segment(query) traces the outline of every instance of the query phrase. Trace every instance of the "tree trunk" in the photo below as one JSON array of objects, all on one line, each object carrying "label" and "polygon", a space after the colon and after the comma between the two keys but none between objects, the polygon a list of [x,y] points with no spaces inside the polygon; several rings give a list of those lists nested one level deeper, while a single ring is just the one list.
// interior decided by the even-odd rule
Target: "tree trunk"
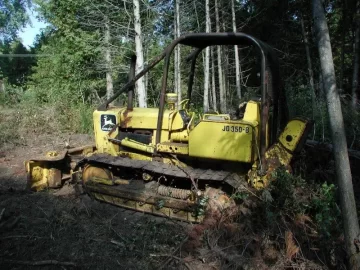
[{"label": "tree trunk", "polygon": [[[228,73],[229,62],[228,53],[228,47],[226,46],[224,47],[222,47],[221,54],[222,63],[223,63],[222,69],[223,73],[224,91],[226,99],[226,105],[231,101],[230,92],[227,90],[230,89],[230,85]],[[223,32],[227,32],[227,30],[225,24],[224,12],[223,11],[221,12],[222,30]],[[220,4],[221,9],[219,10],[223,10],[223,1],[220,0],[221,6]]]},{"label": "tree trunk", "polygon": [[[178,104],[180,103],[182,98],[181,87],[181,48],[179,44],[175,49],[175,54],[174,63],[175,69],[174,73],[175,81],[175,92],[177,93],[178,97]],[[179,38],[181,34],[180,29],[180,0],[176,0],[175,3],[175,21],[174,34],[175,38]]]},{"label": "tree trunk", "polygon": [[212,92],[212,107],[215,112],[218,110],[217,107],[217,102],[216,89],[215,72],[214,55],[214,49],[212,46],[211,51],[211,72],[212,70],[211,76],[212,82],[211,86]]},{"label": "tree trunk", "polygon": [[110,43],[110,30],[109,21],[107,17],[105,17],[105,38],[104,36],[105,42],[105,55],[106,75],[106,98],[108,99],[112,97],[114,93],[113,90],[112,68],[111,50]]},{"label": "tree trunk", "polygon": [[345,244],[350,269],[360,269],[360,253],[358,253],[356,243],[357,245],[360,231],[358,221],[351,174],[343,119],[339,94],[336,87],[336,79],[328,27],[326,21],[324,9],[320,0],[313,0],[313,16],[320,59],[321,69],[323,76],[324,85],[326,93],[327,104],[330,122],[331,134],[334,148],[333,149],[337,178],[339,189],[341,207],[344,226]]},{"label": "tree trunk", "polygon": [[[204,79],[204,95],[203,106],[204,112],[210,111],[209,110],[209,92],[210,78],[209,74],[210,58],[210,49],[208,46],[205,50],[205,60]],[[206,14],[206,32],[210,34],[211,28],[210,13],[209,0],[206,0],[205,6]]]},{"label": "tree trunk", "polygon": [[305,30],[304,21],[302,16],[300,20],[301,21],[301,25],[303,38],[306,52],[307,64],[308,64],[309,80],[309,84],[311,89],[312,103],[312,114],[314,120],[315,111],[316,107],[316,99],[314,83],[314,79],[312,65],[310,52],[308,39],[307,34]]},{"label": "tree trunk", "polygon": [[359,48],[360,36],[360,1],[358,0],[356,2],[355,28],[354,47],[354,62],[353,69],[352,90],[352,107],[355,111],[357,107],[357,93],[359,85],[359,52],[360,46]]},{"label": "tree trunk", "polygon": [[5,83],[3,79],[0,79],[0,94],[1,92],[5,93]]},{"label": "tree trunk", "polygon": [[[134,10],[134,18],[135,40],[135,46],[137,59],[136,64],[136,74],[137,74],[143,69],[144,65],[143,47],[142,40],[141,24],[140,15],[140,5],[139,0],[133,0]],[[146,93],[145,86],[145,79],[143,75],[137,82],[136,81],[135,87],[137,94],[139,105],[139,107],[147,107]]]},{"label": "tree trunk", "polygon": [[348,22],[347,13],[347,1],[343,1],[342,6],[342,15],[341,24],[343,31],[341,31],[341,59],[340,74],[339,83],[340,81],[339,92],[341,93],[344,91],[343,86],[344,69],[345,65],[345,43],[346,33],[349,31],[346,31],[347,27],[347,20]]},{"label": "tree trunk", "polygon": [[[225,87],[223,79],[222,57],[222,53],[221,46],[217,46],[218,69],[219,88],[220,90],[220,107],[221,113],[225,113],[227,109],[226,108],[226,96]],[[220,32],[220,26],[219,13],[218,0],[215,0],[215,8],[216,28],[216,32]]]},{"label": "tree trunk", "polygon": [[[238,98],[240,99],[242,95],[241,91],[240,74],[240,68],[239,55],[238,46],[236,45],[234,46],[235,56],[235,66],[236,72],[235,77],[236,75],[236,90]],[[235,8],[234,4],[234,0],[231,0],[232,16],[232,20],[233,32],[237,32],[236,21]]]}]

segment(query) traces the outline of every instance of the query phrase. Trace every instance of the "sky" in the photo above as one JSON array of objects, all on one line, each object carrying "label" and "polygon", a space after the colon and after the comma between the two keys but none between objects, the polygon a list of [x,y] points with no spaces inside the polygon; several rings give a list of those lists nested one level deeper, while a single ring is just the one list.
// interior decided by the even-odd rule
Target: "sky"
[{"label": "sky", "polygon": [[38,21],[37,17],[36,19],[37,14],[35,11],[27,10],[28,13],[30,17],[31,23],[31,25],[29,24],[19,32],[19,36],[22,40],[24,45],[28,47],[32,46],[34,41],[37,34],[39,34],[41,29],[46,27],[48,25],[43,22]]}]

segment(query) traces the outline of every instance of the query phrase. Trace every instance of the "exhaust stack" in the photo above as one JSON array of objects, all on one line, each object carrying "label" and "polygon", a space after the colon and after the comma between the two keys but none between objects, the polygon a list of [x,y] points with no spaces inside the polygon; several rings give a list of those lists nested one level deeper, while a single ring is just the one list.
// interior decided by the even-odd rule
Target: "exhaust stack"
[{"label": "exhaust stack", "polygon": [[[132,55],[131,58],[129,74],[128,77],[130,83],[135,77],[136,59],[136,55]],[[133,111],[133,107],[134,89],[135,85],[132,85],[130,88],[129,86],[128,97],[127,109],[131,111],[132,109]]]}]

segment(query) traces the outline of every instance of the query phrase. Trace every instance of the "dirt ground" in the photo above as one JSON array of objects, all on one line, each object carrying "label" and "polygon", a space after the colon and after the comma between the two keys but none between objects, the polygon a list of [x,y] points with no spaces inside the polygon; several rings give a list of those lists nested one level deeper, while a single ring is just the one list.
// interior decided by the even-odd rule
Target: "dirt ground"
[{"label": "dirt ground", "polygon": [[35,268],[50,269],[181,269],[180,262],[171,257],[174,251],[178,253],[179,248],[186,238],[186,231],[190,225],[123,209],[91,200],[87,195],[77,195],[71,186],[65,186],[60,190],[32,193],[25,191],[26,179],[23,161],[45,153],[50,150],[63,148],[67,141],[72,147],[92,143],[92,138],[87,135],[66,135],[56,136],[48,134],[35,137],[31,140],[22,140],[20,144],[4,144],[0,149],[0,269],[30,269]]}]

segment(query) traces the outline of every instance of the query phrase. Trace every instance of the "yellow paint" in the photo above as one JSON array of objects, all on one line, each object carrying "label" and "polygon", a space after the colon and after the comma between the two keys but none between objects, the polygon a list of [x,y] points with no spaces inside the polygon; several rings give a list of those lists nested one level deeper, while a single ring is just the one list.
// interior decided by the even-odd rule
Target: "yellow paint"
[{"label": "yellow paint", "polygon": [[108,185],[112,185],[113,184],[112,182],[113,176],[111,172],[108,169],[94,166],[89,165],[85,167],[82,174],[82,179],[84,183],[91,180],[92,181]]},{"label": "yellow paint", "polygon": [[138,142],[137,141],[126,138],[125,138],[121,141],[121,145],[125,146],[126,147],[133,148],[133,149],[149,153],[153,153],[154,151],[154,147],[150,145],[148,145]]},{"label": "yellow paint", "polygon": [[260,120],[260,102],[249,101],[246,106],[244,116],[242,120],[230,120],[230,116],[226,114],[205,114],[202,121],[192,129],[189,135],[189,154],[190,156],[214,159],[226,160],[250,163],[256,159],[257,155],[257,149],[256,144],[259,144],[258,137],[258,127]]},{"label": "yellow paint", "polygon": [[112,186],[114,185],[114,182],[111,180],[105,178],[93,177],[92,176],[91,181],[92,181],[96,183],[105,185]]},{"label": "yellow paint", "polygon": [[257,161],[248,173],[249,181],[255,188],[260,189],[265,187],[269,184],[272,179],[272,172],[281,166],[284,166],[285,168],[289,168],[294,152],[299,145],[300,141],[308,134],[305,134],[306,126],[310,123],[306,120],[300,119],[295,119],[288,122],[283,132],[280,134],[278,142],[273,145],[266,151],[265,156],[266,164],[267,166],[265,175],[259,175],[258,172],[260,165]]},{"label": "yellow paint", "polygon": [[[160,144],[162,142],[168,141],[170,139],[170,135],[168,130],[161,130]],[[156,143],[156,135],[157,131],[155,129],[153,132],[152,141],[152,145],[155,145]]]},{"label": "yellow paint", "polygon": [[[159,108],[134,108],[130,112],[123,108],[121,111],[120,119],[122,123],[126,123],[126,128],[139,129],[145,129],[156,130],[157,126]],[[164,112],[162,126],[162,130],[178,130],[184,128],[184,122],[181,117],[178,111],[166,110]]]},{"label": "yellow paint", "polygon": [[248,163],[253,162],[253,138],[254,126],[240,121],[226,121],[220,122],[206,121],[202,120],[190,133],[189,138],[189,155],[193,157],[197,157],[214,159],[235,161]]},{"label": "yellow paint", "polygon": [[[108,140],[109,136],[109,130],[102,130],[101,125],[101,115],[114,115],[116,119],[116,123],[117,125],[120,121],[120,112],[125,109],[123,108],[112,108],[105,111],[99,111],[95,110],[93,114],[93,118],[95,138],[96,147],[99,153],[107,153],[111,155],[116,156],[116,154],[119,150],[119,146],[115,144],[114,144]],[[118,129],[116,128],[109,137],[114,138],[116,137],[118,133]]]},{"label": "yellow paint", "polygon": [[46,153],[46,157],[56,157],[60,154],[56,151],[50,151]]},{"label": "yellow paint", "polygon": [[[171,132],[170,134],[170,138],[172,141],[181,142],[188,142],[189,138],[189,132],[187,129],[182,131],[176,132]],[[190,123],[191,125],[191,122]]]},{"label": "yellow paint", "polygon": [[178,95],[175,93],[167,93],[166,96],[166,102],[170,110],[175,110],[175,105],[178,99]]},{"label": "yellow paint", "polygon": [[293,152],[296,148],[302,137],[305,129],[308,122],[301,119],[294,119],[289,122],[284,130],[279,137],[279,142],[289,151]]},{"label": "yellow paint", "polygon": [[247,102],[245,111],[244,116],[242,120],[248,122],[255,124],[256,121],[258,125],[259,121],[260,122],[260,102],[250,101],[248,102]]},{"label": "yellow paint", "polygon": [[189,153],[189,149],[188,144],[179,143],[165,142],[157,145],[157,150],[158,152],[169,153],[177,154],[188,155]]},{"label": "yellow paint", "polygon": [[215,121],[225,121],[230,120],[230,115],[228,114],[205,114],[202,116],[202,120]]},{"label": "yellow paint", "polygon": [[[155,161],[157,160],[148,155],[151,155],[148,153],[136,153],[125,151],[120,151],[119,153],[118,151],[118,156],[125,157],[132,159],[139,160]],[[187,165],[176,158],[170,155],[167,157],[163,157],[160,161],[166,164],[171,164],[176,165],[182,167],[186,167]]]},{"label": "yellow paint", "polygon": [[141,160],[146,160],[151,161],[152,159],[152,157],[147,155],[147,153],[139,154],[141,153],[136,153],[125,151],[119,151],[117,154],[118,156],[125,157],[132,159]]},{"label": "yellow paint", "polygon": [[130,183],[130,181],[128,180],[121,179],[117,179],[113,181],[115,182],[114,183],[118,185],[129,185]]},{"label": "yellow paint", "polygon": [[28,177],[28,187],[32,190],[36,191],[40,191],[47,188],[48,187],[49,169],[43,166],[47,163],[35,161],[28,161],[26,162],[25,163],[26,170]]}]

